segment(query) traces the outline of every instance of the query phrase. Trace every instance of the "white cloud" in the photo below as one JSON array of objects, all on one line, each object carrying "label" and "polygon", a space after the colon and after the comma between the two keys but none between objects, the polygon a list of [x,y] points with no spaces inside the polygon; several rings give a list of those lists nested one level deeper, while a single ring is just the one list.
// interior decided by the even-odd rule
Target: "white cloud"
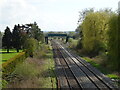
[{"label": "white cloud", "polygon": [[2,25],[6,24],[6,27],[8,25],[12,26],[10,27],[13,28],[13,25],[16,24],[20,23],[20,24],[24,23],[28,23],[33,22],[36,17],[37,17],[37,13],[36,8],[28,4],[26,4],[28,3],[24,1],[26,0],[8,0],[8,1],[3,3],[1,12],[2,12],[1,18],[2,20],[1,24],[4,24]]},{"label": "white cloud", "polygon": [[[2,21],[1,26],[0,28],[4,28],[4,30],[7,25],[12,29],[14,25],[19,23],[20,24],[30,23],[35,21],[38,22],[39,26],[43,29],[46,30],[59,30],[57,29],[64,30],[66,29],[70,26],[66,25],[68,24],[72,21],[75,21],[73,17],[72,19],[69,14],[67,15],[66,16],[64,12],[55,11],[57,12],[52,11],[51,13],[51,11],[43,10],[41,9],[47,9],[44,7],[40,8],[38,4],[38,6],[32,5],[33,1],[29,0],[6,0],[6,3],[5,1],[2,7],[2,17],[1,15]],[[40,1],[42,0],[35,0],[38,2],[42,2],[47,4],[49,4],[44,1],[45,0]],[[52,3],[56,1],[57,0],[49,0],[47,1]],[[50,8],[49,8],[50,10],[52,9]],[[27,2],[28,1],[30,2]],[[48,28],[49,26],[49,29]]]},{"label": "white cloud", "polygon": [[111,7],[115,9],[117,6],[118,0],[82,0],[0,0],[0,13],[1,11],[0,20],[1,18],[0,25],[0,30],[4,30],[6,26],[10,26],[11,30],[12,29],[14,25],[19,23],[20,24],[32,23],[32,22],[36,21],[42,30],[75,30],[75,29],[77,26],[77,22],[79,15],[79,11],[85,8],[92,7],[94,7],[98,9],[101,8],[107,7]]}]

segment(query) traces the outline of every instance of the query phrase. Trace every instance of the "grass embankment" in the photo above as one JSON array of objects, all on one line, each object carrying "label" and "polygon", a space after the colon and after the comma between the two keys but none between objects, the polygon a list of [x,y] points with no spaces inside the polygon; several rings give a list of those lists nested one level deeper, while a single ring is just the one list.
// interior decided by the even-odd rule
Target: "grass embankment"
[{"label": "grass embankment", "polygon": [[105,52],[104,54],[102,53],[97,56],[91,58],[85,54],[81,52],[83,51],[76,48],[76,46],[78,41],[73,39],[72,39],[67,43],[69,43],[68,46],[71,50],[75,51],[80,57],[81,55],[81,59],[82,58],[88,62],[93,66],[95,67],[103,73],[114,81],[116,82],[116,84],[120,86],[120,76],[117,71],[112,70],[112,69],[108,64],[107,60],[107,56]]},{"label": "grass embankment", "polygon": [[42,45],[41,45],[39,50],[38,50],[33,54],[35,54],[33,58],[30,58],[30,57],[26,59],[23,63],[17,65],[16,69],[15,70],[11,75],[10,77],[9,75],[9,82],[7,86],[7,88],[56,88],[56,77],[54,73],[54,62],[53,58],[52,47],[49,45],[44,45],[46,44]]},{"label": "grass embankment", "polygon": [[0,61],[0,63],[4,63],[5,62],[11,58],[17,55],[21,52],[23,51],[21,49],[18,54],[15,49],[10,49],[9,53],[7,53],[6,49],[0,49],[0,59],[1,57],[2,61]]},{"label": "grass embankment", "polygon": [[[112,79],[115,83],[116,85],[120,86],[120,77],[118,73],[111,70],[111,68],[107,67],[105,67],[102,63],[101,65],[102,61],[101,63],[97,63],[99,59],[100,60],[100,58],[95,57],[97,58],[92,58],[92,59],[88,57],[82,57],[83,59],[90,63],[90,64],[98,69],[108,77]],[[101,61],[99,61],[99,62],[100,62]]]}]

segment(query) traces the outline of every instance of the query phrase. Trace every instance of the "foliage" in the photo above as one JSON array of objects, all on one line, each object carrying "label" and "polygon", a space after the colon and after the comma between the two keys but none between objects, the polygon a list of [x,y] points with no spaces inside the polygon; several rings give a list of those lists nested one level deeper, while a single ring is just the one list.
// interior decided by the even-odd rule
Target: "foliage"
[{"label": "foliage", "polygon": [[84,48],[83,47],[82,43],[83,37],[83,31],[82,24],[84,21],[86,17],[89,13],[94,13],[94,8],[89,8],[91,9],[85,9],[79,12],[80,13],[78,23],[79,24],[75,31],[76,31],[75,38],[78,38],[79,40],[78,45],[77,43],[77,48],[80,49]]},{"label": "foliage", "polygon": [[2,34],[0,30],[0,48],[2,48]]},{"label": "foliage", "polygon": [[14,71],[14,70],[16,66],[16,64],[17,64],[23,61],[26,57],[26,56],[25,52],[21,52],[21,53],[12,58],[6,62],[2,64],[2,73],[3,71],[2,75],[3,73],[3,78],[7,77],[5,76],[7,75]]},{"label": "foliage", "polygon": [[56,88],[56,77],[54,71],[55,69],[53,57],[52,46],[43,44],[40,44],[40,48],[42,49],[38,49],[41,51],[36,55],[37,59],[39,56],[39,60],[40,58],[42,62],[43,59],[44,65],[43,63],[41,71],[40,75],[41,75],[40,79],[42,79],[42,84],[41,88]]},{"label": "foliage", "polygon": [[[118,62],[118,66],[120,66],[120,35],[119,36],[120,32],[120,15],[118,15],[118,26],[117,33],[118,31],[117,35],[118,39],[117,45],[118,49],[117,60],[119,60]],[[118,70],[119,72],[120,74],[120,69]]]},{"label": "foliage", "polygon": [[78,49],[82,49],[83,48],[82,43],[82,39],[79,39],[77,44],[76,47]]},{"label": "foliage", "polygon": [[79,40],[76,47],[79,49],[82,49],[83,47],[82,42],[83,38],[82,25],[81,24],[77,27],[76,32],[75,38],[77,38]]},{"label": "foliage", "polygon": [[6,80],[2,79],[2,85],[1,83],[2,87],[2,88],[6,88],[6,87],[8,83]]},{"label": "foliage", "polygon": [[33,38],[39,41],[43,42],[44,40],[44,36],[42,31],[41,30],[38,26],[36,22],[30,24],[26,24],[27,27],[25,31],[26,31],[29,38]]},{"label": "foliage", "polygon": [[12,34],[9,28],[10,27],[6,27],[2,40],[2,46],[6,48],[7,50],[8,53],[9,51],[9,50],[12,45]]},{"label": "foliage", "polygon": [[112,66],[113,70],[118,70],[118,68],[120,64],[120,47],[119,49],[120,43],[119,44],[120,40],[119,38],[120,38],[119,32],[120,34],[120,31],[118,27],[120,23],[120,21],[118,17],[118,15],[114,14],[113,14],[110,19],[109,22],[109,29],[108,33],[109,37],[108,42],[108,48],[109,62],[108,62],[111,68]]},{"label": "foliage", "polygon": [[16,49],[18,53],[21,46],[21,40],[20,31],[20,27],[18,23],[18,27],[16,24],[14,27],[12,34],[12,39],[13,47],[16,48]]},{"label": "foliage", "polygon": [[112,74],[108,74],[107,76],[113,79],[119,79],[120,81],[120,77],[118,75]]},{"label": "foliage", "polygon": [[[120,65],[120,34],[119,36],[120,30],[120,15],[118,15],[110,10],[111,9],[103,9],[105,10],[93,11],[84,13],[84,12],[79,15],[83,15],[79,18],[82,18],[81,24],[77,27],[76,31],[80,34],[79,37],[80,39],[77,45],[77,47],[83,50],[85,54],[92,57],[93,56],[105,54],[106,59],[104,59],[104,66],[106,62],[107,67],[112,67],[110,68],[114,71],[115,70],[120,72],[120,70],[118,68]],[[80,47],[81,46],[83,47]]]},{"label": "foliage", "polygon": [[14,72],[11,74],[16,74],[22,76],[20,77],[31,78],[39,74],[39,70],[36,69],[34,64],[27,63],[26,61],[22,63],[17,65]]},{"label": "foliage", "polygon": [[27,54],[31,56],[32,58],[33,56],[33,54],[37,48],[38,42],[37,40],[33,38],[28,38],[30,39],[27,39],[24,45],[24,49],[26,50]]},{"label": "foliage", "polygon": [[84,21],[84,20],[87,15],[88,14],[92,12],[94,12],[94,8],[89,8],[91,9],[85,9],[79,12],[80,13],[79,17],[78,24]]},{"label": "foliage", "polygon": [[76,48],[78,42],[79,41],[71,38],[70,37],[68,43],[69,41],[69,47],[72,48]]},{"label": "foliage", "polygon": [[11,87],[14,88],[56,88],[56,78],[54,72],[54,64],[53,55],[52,48],[51,46],[39,43],[40,44],[40,48],[38,52],[42,53],[41,52],[42,49],[43,51],[45,47],[45,49],[44,53],[46,54],[44,58],[44,55],[39,58],[36,58],[40,55],[38,54],[36,55],[39,55],[34,58],[28,58],[22,63],[17,65],[15,70],[12,74],[12,76],[16,76],[12,78],[11,77],[11,82],[12,82],[14,83],[9,83],[7,88]]},{"label": "foliage", "polygon": [[81,40],[83,36],[81,24],[76,28],[75,33],[76,31],[75,38],[80,38]]},{"label": "foliage", "polygon": [[37,48],[34,53],[34,57],[39,59],[42,58],[46,57],[46,54],[49,49],[50,51],[50,49],[49,45],[44,44],[46,43],[40,43],[39,41],[39,46],[38,44]]},{"label": "foliage", "polygon": [[[2,39],[3,39],[3,46],[6,48],[8,48],[8,52],[9,52],[9,48],[14,47],[12,48],[16,48],[17,52],[19,52],[19,49],[23,49],[24,47],[24,43],[25,43],[27,39],[32,38],[33,38],[39,41],[44,42],[44,35],[42,30],[41,32],[41,30],[38,26],[36,22],[32,23],[23,25],[19,25],[19,24],[14,26],[14,28],[12,32],[12,35],[8,27],[6,28],[5,33]],[[12,45],[11,43],[12,41]],[[7,32],[7,35],[6,34]],[[6,38],[7,37],[7,40]]]},{"label": "foliage", "polygon": [[106,48],[106,44],[107,36],[106,34],[108,29],[108,25],[107,22],[108,24],[109,15],[105,12],[95,12],[93,13],[89,13],[85,18],[83,22],[81,28],[82,26],[83,39],[82,41],[83,47],[86,51],[87,53],[91,53],[92,51],[92,54],[98,54],[100,50],[105,50]]}]

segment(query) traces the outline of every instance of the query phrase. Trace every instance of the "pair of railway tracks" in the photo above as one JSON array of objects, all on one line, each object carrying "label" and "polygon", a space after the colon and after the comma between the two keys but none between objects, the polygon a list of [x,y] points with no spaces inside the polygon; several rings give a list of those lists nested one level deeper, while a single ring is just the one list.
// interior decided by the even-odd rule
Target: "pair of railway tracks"
[{"label": "pair of railway tracks", "polygon": [[104,90],[116,90],[118,89],[113,83],[110,78],[107,77],[99,71],[84,60],[80,58],[80,57],[73,54],[69,52],[61,45],[56,41],[52,41],[53,50],[54,54],[55,62],[56,69],[55,70],[57,78],[58,86],[58,88],[63,89],[80,89],[82,90],[87,89]]}]

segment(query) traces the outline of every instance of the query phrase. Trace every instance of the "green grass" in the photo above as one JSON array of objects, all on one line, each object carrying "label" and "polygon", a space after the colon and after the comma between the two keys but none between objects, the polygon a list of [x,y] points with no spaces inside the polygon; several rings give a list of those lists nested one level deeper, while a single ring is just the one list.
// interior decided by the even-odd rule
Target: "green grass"
[{"label": "green grass", "polygon": [[119,79],[120,81],[120,77],[114,74],[108,74],[107,76],[113,79]]},{"label": "green grass", "polygon": [[87,57],[82,57],[82,58],[93,66],[95,67],[105,74],[109,73],[108,70],[104,69],[101,65],[97,63],[93,60]]},{"label": "green grass", "polygon": [[0,63],[3,62],[2,63],[6,62],[6,61],[20,53],[21,52],[23,51],[21,50],[20,49],[19,53],[17,53],[15,49],[10,49],[9,53],[7,53],[6,49],[0,49],[0,58],[2,61],[0,61]]},{"label": "green grass", "polygon": [[[97,68],[98,69],[108,77],[112,79],[116,79],[120,80],[120,76],[117,75],[112,73],[106,68],[102,66],[101,65],[96,63],[97,62],[93,62],[95,61],[87,57],[82,57],[82,58],[93,66]],[[120,85],[120,83],[116,83],[119,85]]]}]

